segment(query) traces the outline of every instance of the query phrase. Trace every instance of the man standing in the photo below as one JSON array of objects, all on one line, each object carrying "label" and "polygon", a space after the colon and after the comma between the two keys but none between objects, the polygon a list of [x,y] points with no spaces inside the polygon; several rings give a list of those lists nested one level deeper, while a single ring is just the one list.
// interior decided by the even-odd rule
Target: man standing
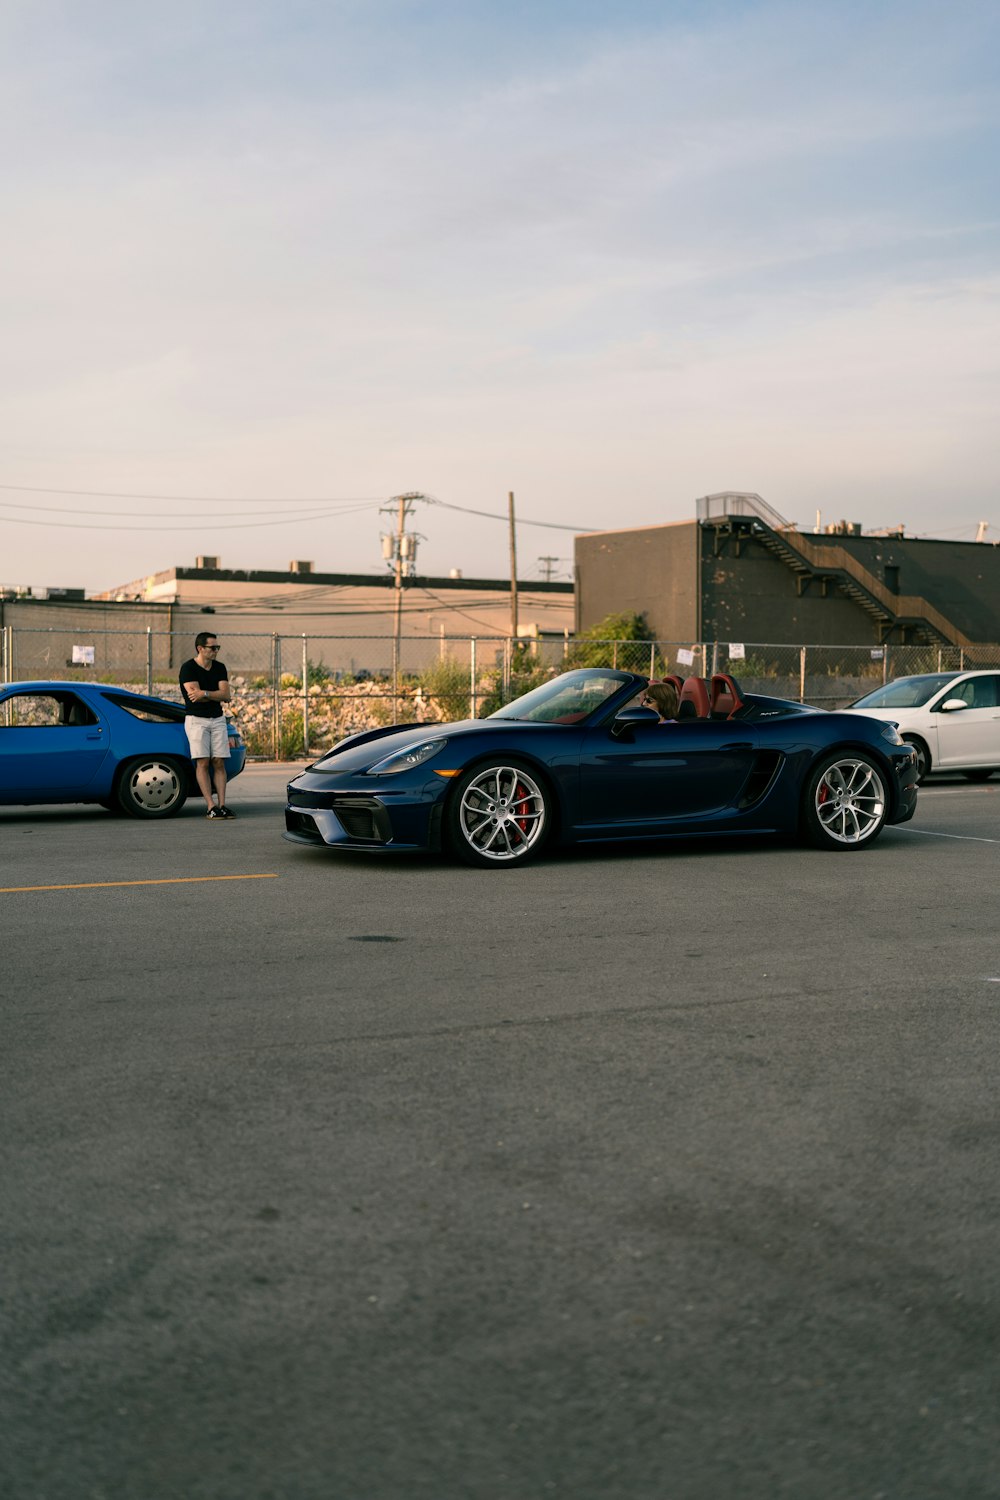
[{"label": "man standing", "polygon": [[[229,755],[228,728],[222,705],[231,700],[227,669],[218,658],[219,645],[216,635],[203,631],[196,636],[196,655],[180,666],[179,681],[186,709],[185,726],[199,788],[206,801],[208,818],[229,819],[235,816],[225,804],[227,779],[225,763]],[[212,787],[213,780],[218,806],[213,805]]]}]

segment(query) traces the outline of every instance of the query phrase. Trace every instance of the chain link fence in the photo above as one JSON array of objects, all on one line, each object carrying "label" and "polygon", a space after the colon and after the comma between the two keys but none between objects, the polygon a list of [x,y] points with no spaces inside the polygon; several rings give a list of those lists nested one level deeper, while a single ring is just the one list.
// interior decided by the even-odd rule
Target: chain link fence
[{"label": "chain link fence", "polygon": [[[222,653],[233,687],[233,710],[252,757],[269,760],[298,759],[323,751],[349,732],[396,723],[440,722],[487,715],[555,673],[577,667],[612,667],[651,676],[731,673],[745,690],[801,701],[830,709],[844,706],[890,678],[924,672],[1000,667],[1000,644],[977,646],[974,653],[956,647],[693,643],[595,640],[556,635],[514,641],[509,637],[421,637],[249,634],[221,631]],[[37,629],[7,626],[0,630],[0,677],[5,682],[39,680],[107,682],[180,702],[179,667],[194,651],[191,632],[82,630],[78,627]]]}]

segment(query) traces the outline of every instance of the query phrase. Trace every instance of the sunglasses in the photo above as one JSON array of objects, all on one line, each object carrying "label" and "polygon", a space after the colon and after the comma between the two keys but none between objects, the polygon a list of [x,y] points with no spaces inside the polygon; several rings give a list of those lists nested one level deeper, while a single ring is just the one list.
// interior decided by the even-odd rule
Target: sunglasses
[{"label": "sunglasses", "polygon": [[220,645],[216,644],[214,645],[206,645],[203,649],[211,651],[217,651],[220,649]]}]

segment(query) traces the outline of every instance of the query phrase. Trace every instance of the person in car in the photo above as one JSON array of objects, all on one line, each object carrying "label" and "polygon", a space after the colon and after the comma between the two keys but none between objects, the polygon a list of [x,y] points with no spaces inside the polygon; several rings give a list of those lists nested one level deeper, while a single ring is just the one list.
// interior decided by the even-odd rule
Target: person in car
[{"label": "person in car", "polygon": [[678,707],[678,692],[671,682],[651,682],[641,700],[642,706],[651,707],[659,714],[661,723],[676,721]]}]

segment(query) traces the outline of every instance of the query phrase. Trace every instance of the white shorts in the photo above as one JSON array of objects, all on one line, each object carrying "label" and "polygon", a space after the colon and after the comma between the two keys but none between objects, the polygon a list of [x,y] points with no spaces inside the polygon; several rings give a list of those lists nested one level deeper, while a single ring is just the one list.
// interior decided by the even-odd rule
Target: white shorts
[{"label": "white shorts", "polygon": [[184,721],[192,759],[229,758],[229,742],[227,720],[225,716],[209,718],[186,715]]}]

